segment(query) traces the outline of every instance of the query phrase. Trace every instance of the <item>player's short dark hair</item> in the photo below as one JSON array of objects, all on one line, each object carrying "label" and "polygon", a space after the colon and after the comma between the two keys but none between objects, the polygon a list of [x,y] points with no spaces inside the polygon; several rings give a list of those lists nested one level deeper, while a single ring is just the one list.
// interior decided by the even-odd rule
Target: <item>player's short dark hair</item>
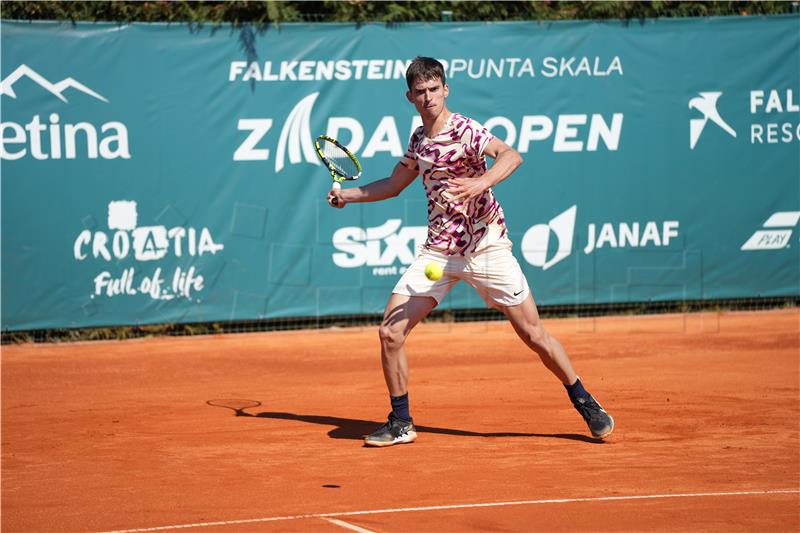
[{"label": "player's short dark hair", "polygon": [[441,79],[443,86],[446,82],[443,65],[437,60],[429,57],[417,56],[410,64],[406,72],[406,78],[409,91],[417,80],[428,81],[437,79]]}]

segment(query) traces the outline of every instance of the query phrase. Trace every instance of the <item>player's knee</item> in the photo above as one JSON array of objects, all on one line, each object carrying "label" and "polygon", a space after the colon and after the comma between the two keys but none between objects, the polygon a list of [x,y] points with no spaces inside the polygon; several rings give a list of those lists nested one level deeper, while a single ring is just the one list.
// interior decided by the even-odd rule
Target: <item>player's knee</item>
[{"label": "player's knee", "polygon": [[402,346],[405,339],[405,335],[402,329],[384,324],[380,326],[378,331],[381,342],[384,346],[391,348],[398,348]]},{"label": "player's knee", "polygon": [[525,337],[525,342],[530,346],[541,356],[549,356],[550,352],[550,348],[549,337],[545,329],[539,324],[527,327],[524,333]]}]

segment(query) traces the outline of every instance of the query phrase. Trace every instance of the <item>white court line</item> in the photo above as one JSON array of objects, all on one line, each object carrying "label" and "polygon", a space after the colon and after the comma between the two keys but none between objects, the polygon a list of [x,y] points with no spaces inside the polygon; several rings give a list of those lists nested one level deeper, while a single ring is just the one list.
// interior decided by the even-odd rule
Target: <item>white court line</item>
[{"label": "white court line", "polygon": [[322,517],[321,519],[329,522],[341,527],[360,533],[375,533],[374,531],[366,529],[361,527],[338,519]]},{"label": "white court line", "polygon": [[564,503],[646,500],[651,499],[686,498],[739,496],[782,494],[800,494],[800,488],[790,489],[770,489],[750,491],[724,492],[660,494],[577,498],[546,499],[466,504],[444,505],[357,511],[295,515],[249,519],[185,524],[129,529],[110,531],[103,533],[136,533],[215,526],[224,526],[265,522],[338,517],[377,514],[477,508]]}]

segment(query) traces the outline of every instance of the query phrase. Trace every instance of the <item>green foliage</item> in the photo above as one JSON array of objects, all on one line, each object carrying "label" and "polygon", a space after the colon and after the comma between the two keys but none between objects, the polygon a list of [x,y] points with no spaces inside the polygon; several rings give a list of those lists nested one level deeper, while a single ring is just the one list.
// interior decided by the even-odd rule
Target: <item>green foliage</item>
[{"label": "green foliage", "polygon": [[303,16],[296,6],[300,2],[257,2],[243,1],[221,2],[189,2],[147,1],[143,2],[89,1],[62,2],[58,1],[12,1],[1,3],[0,13],[4,19],[31,20],[110,21],[123,23],[132,22],[205,23],[220,24],[229,22],[234,24],[247,23],[259,24],[304,21]]},{"label": "green foliage", "polygon": [[3,19],[28,20],[109,21],[124,23],[135,21],[202,24],[245,23],[260,25],[285,22],[350,22],[355,23],[380,22],[391,24],[415,21],[441,21],[443,11],[451,11],[453,21],[556,20],[589,19],[638,19],[642,18],[780,14],[798,12],[798,2],[754,1],[596,1],[427,1],[381,2],[361,0],[337,1],[279,1],[261,2],[240,0],[228,2],[147,1],[141,2],[119,1],[7,1],[0,3],[0,15]]}]

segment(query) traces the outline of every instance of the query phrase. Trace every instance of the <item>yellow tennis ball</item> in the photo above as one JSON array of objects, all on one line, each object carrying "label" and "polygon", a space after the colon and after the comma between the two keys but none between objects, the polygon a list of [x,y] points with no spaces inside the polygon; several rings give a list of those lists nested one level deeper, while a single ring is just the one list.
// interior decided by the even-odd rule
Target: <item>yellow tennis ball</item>
[{"label": "yellow tennis ball", "polygon": [[436,281],[440,279],[444,273],[443,268],[440,264],[436,263],[428,263],[425,268],[424,272],[426,276],[429,280]]}]

